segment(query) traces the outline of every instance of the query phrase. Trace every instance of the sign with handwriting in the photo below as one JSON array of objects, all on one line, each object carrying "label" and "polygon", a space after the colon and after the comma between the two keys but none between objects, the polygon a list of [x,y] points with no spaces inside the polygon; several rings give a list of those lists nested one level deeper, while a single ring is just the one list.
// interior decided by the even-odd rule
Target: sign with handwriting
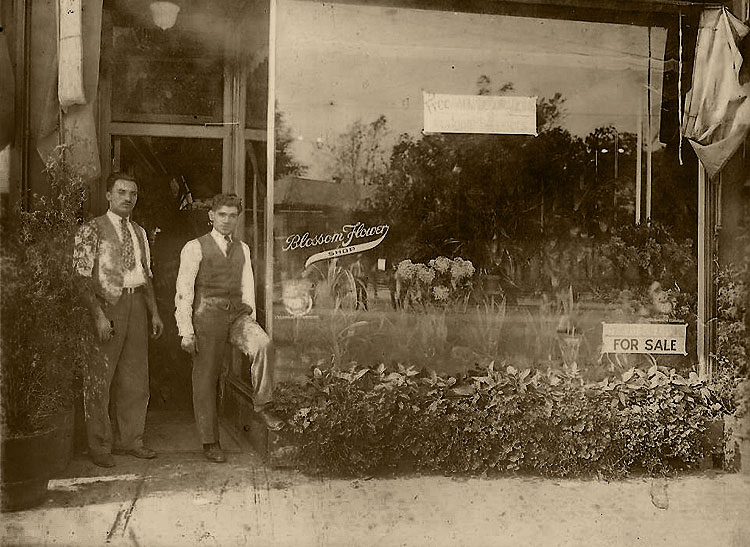
[{"label": "sign with handwriting", "polygon": [[536,97],[493,96],[436,94],[423,92],[424,110],[424,133],[512,134],[537,135],[536,104]]}]

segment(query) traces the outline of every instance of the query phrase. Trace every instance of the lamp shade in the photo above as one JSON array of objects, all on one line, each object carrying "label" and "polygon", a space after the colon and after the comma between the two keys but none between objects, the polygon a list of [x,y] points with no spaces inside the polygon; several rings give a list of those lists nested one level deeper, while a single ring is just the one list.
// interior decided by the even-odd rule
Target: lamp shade
[{"label": "lamp shade", "polygon": [[150,3],[150,9],[153,20],[156,25],[163,30],[166,30],[173,27],[176,22],[177,16],[181,7],[173,2],[165,1],[155,1]]}]

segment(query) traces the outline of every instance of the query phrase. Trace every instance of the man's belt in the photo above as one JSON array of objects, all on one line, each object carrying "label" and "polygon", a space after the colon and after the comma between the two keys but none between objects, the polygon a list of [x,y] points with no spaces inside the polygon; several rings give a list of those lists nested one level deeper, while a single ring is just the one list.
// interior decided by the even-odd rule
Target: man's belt
[{"label": "man's belt", "polygon": [[203,307],[213,308],[228,311],[231,307],[231,299],[227,297],[221,297],[205,296],[199,295],[196,299],[196,303],[198,308]]},{"label": "man's belt", "polygon": [[134,294],[141,291],[145,289],[145,285],[140,285],[136,287],[123,287],[122,292],[126,294]]}]

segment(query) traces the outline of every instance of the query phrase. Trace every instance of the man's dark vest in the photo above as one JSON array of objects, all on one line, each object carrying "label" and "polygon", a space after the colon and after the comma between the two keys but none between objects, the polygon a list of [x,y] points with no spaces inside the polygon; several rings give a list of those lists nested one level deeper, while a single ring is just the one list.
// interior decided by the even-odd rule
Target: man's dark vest
[{"label": "man's dark vest", "polygon": [[235,240],[229,245],[227,257],[223,254],[214,238],[208,233],[198,239],[201,247],[202,257],[195,284],[196,290],[196,304],[199,298],[221,297],[229,299],[233,308],[237,310],[242,308],[242,272],[245,260],[241,244]]}]

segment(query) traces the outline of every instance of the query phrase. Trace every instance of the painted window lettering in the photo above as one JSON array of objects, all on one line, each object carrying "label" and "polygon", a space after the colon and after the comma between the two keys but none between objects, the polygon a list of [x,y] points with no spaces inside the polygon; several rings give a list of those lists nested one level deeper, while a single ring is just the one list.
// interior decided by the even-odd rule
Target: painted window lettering
[{"label": "painted window lettering", "polygon": [[355,223],[342,226],[341,231],[326,234],[322,233],[311,236],[309,232],[289,235],[286,239],[281,251],[287,251],[314,247],[336,243],[340,243],[342,247],[348,247],[356,239],[360,239],[378,236],[386,236],[390,226],[386,224],[368,227],[362,222]]}]

